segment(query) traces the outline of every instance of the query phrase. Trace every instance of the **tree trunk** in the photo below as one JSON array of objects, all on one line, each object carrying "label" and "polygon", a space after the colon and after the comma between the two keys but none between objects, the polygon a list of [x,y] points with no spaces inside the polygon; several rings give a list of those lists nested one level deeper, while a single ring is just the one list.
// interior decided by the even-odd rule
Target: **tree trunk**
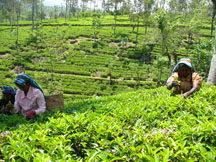
[{"label": "tree trunk", "polygon": [[214,24],[213,26],[214,20],[215,15],[212,16],[211,27],[211,39],[213,39],[213,30]]},{"label": "tree trunk", "polygon": [[[216,43],[215,41],[214,53],[212,57],[210,68],[208,76],[207,83],[211,84],[211,83],[215,85],[216,85]],[[216,37],[216,27],[215,29],[215,39]]]},{"label": "tree trunk", "polygon": [[214,25],[214,20],[216,13],[216,1],[214,0],[212,0],[213,6],[212,18],[211,27],[211,39],[213,39],[213,30],[214,26],[213,23]]},{"label": "tree trunk", "polygon": [[145,25],[145,36],[147,33],[148,26],[146,25]]},{"label": "tree trunk", "polygon": [[17,38],[16,43],[17,55],[19,54],[18,51],[19,45],[18,47],[19,35],[19,29],[18,31],[19,27],[19,16],[17,14]]},{"label": "tree trunk", "polygon": [[35,4],[35,0],[33,0],[32,3],[32,33],[34,30],[34,10]]},{"label": "tree trunk", "polygon": [[13,10],[12,8],[13,12],[13,20],[15,26],[15,0],[13,0]]},{"label": "tree trunk", "polygon": [[65,23],[66,25],[67,13],[68,5],[67,0],[66,1],[66,5],[65,18]]},{"label": "tree trunk", "polygon": [[208,78],[207,83],[211,84],[211,83],[215,85],[216,85],[216,51],[214,51],[214,54],[212,58],[210,69],[208,76]]},{"label": "tree trunk", "polygon": [[41,1],[41,16],[40,14],[41,18],[41,23],[42,25],[43,15],[43,4],[42,0]]},{"label": "tree trunk", "polygon": [[160,66],[160,72],[158,80],[158,84],[160,87],[161,83],[162,73],[162,66]]},{"label": "tree trunk", "polygon": [[114,13],[115,11],[114,16],[115,23],[114,26],[114,34],[116,34],[116,26],[117,12],[117,1],[115,4],[115,8]]},{"label": "tree trunk", "polygon": [[138,21],[136,34],[136,46],[137,48],[138,41],[139,29],[139,25],[140,21],[139,20],[139,15],[138,17]]}]

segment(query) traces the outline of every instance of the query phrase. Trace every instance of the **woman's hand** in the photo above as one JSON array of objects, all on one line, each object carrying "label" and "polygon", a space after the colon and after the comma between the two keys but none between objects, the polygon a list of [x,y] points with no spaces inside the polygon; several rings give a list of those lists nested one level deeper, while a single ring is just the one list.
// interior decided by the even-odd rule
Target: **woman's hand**
[{"label": "woman's hand", "polygon": [[12,111],[13,109],[13,105],[9,104],[6,105],[6,110],[8,111]]},{"label": "woman's hand", "polygon": [[183,95],[184,98],[186,98],[192,93],[188,92],[185,92]]},{"label": "woman's hand", "polygon": [[31,111],[27,113],[26,118],[28,120],[29,120],[35,117],[36,116],[36,112],[35,111]]},{"label": "woman's hand", "polygon": [[174,80],[172,83],[172,86],[178,86],[178,84],[179,86],[178,81]]}]

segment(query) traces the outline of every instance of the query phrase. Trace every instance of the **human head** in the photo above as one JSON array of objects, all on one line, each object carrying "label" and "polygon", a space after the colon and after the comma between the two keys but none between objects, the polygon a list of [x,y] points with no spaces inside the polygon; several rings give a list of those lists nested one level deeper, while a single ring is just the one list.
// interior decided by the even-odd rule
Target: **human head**
[{"label": "human head", "polygon": [[188,75],[192,74],[192,69],[188,66],[186,64],[180,63],[179,66],[178,72],[180,77],[184,77],[185,79]]},{"label": "human head", "polygon": [[18,74],[14,82],[19,88],[20,89],[25,92],[28,92],[28,90],[30,86],[30,79],[27,77],[25,77],[25,74]]},{"label": "human head", "polygon": [[173,72],[179,72],[180,67],[184,65],[191,69],[191,72],[195,72],[195,70],[190,59],[186,58],[182,58],[176,65],[173,70]]},{"label": "human head", "polygon": [[10,86],[4,86],[2,89],[2,93],[3,99],[7,100],[8,101],[16,94],[15,90]]},{"label": "human head", "polygon": [[19,74],[18,74],[14,82],[20,89],[26,92],[27,92],[28,88],[31,86],[38,89],[43,93],[43,92],[39,85],[30,77],[26,74],[21,73]]}]

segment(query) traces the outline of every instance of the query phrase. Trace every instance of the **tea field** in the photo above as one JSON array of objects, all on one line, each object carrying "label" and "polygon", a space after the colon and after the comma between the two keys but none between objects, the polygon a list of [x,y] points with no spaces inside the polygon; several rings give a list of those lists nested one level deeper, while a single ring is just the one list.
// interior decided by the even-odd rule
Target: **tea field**
[{"label": "tea field", "polygon": [[174,96],[164,87],[148,90],[140,90],[132,92],[119,94],[114,96],[96,97],[90,99],[70,101],[66,103],[66,109],[62,111],[47,112],[43,115],[39,116],[35,119],[28,121],[19,115],[15,115],[9,116],[0,114],[0,159],[6,161],[12,161],[16,162],[29,161],[99,161],[115,162],[124,161],[147,161],[145,162],[161,161],[165,162],[172,161],[178,162],[211,161],[216,161],[216,122],[215,117],[216,113],[215,109],[216,87],[203,83],[202,88],[190,97],[185,99],[180,95]]},{"label": "tea field", "polygon": [[[65,24],[64,19],[59,19],[58,23],[51,21],[44,21],[42,25],[36,26],[33,33],[29,22],[21,21],[19,29],[18,52],[16,48],[17,34],[16,27],[11,28],[8,24],[2,23],[0,27],[0,79],[1,86],[8,85],[14,86],[13,81],[17,73],[24,72],[28,74],[37,81],[47,95],[54,93],[63,93],[66,101],[73,99],[86,98],[97,96],[104,96],[137,90],[138,89],[155,88],[165,83],[171,72],[168,62],[167,56],[161,56],[161,48],[159,40],[160,36],[158,29],[153,25],[148,27],[148,31],[145,35],[145,28],[142,23],[138,35],[132,25],[135,24],[130,22],[128,16],[119,16],[117,22],[116,34],[113,34],[113,16],[106,16],[101,19],[102,26],[97,30],[98,34],[96,40],[94,37],[94,30],[92,26],[92,18],[86,18],[72,19]],[[205,28],[201,28],[197,34],[199,37],[194,36],[194,44],[190,46],[182,40],[180,48],[172,47],[175,51],[177,60],[183,57],[187,57],[191,58],[197,68],[198,72],[205,78],[208,70],[208,63],[211,59],[212,53],[211,40],[207,37],[200,37],[203,35],[210,35],[209,25],[207,23]],[[162,57],[162,63],[159,61]],[[203,46],[199,45],[203,42]],[[202,65],[199,60],[202,60]]]}]

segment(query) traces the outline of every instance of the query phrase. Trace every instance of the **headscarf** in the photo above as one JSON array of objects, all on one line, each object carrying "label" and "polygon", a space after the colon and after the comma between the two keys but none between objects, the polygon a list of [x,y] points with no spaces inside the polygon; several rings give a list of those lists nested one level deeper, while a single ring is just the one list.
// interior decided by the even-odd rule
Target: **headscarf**
[{"label": "headscarf", "polygon": [[26,74],[20,73],[20,75],[19,73],[14,81],[15,84],[22,86],[24,86],[29,82],[31,86],[38,89],[43,93],[43,92],[39,85],[30,77]]},{"label": "headscarf", "polygon": [[14,89],[10,86],[4,86],[2,89],[2,93],[5,94],[15,95],[16,93]]},{"label": "headscarf", "polygon": [[182,64],[186,65],[188,67],[193,71],[191,72],[195,72],[195,70],[190,59],[186,58],[182,58],[176,65],[173,70],[172,72],[175,73],[173,72],[178,72],[179,68],[179,65]]}]

